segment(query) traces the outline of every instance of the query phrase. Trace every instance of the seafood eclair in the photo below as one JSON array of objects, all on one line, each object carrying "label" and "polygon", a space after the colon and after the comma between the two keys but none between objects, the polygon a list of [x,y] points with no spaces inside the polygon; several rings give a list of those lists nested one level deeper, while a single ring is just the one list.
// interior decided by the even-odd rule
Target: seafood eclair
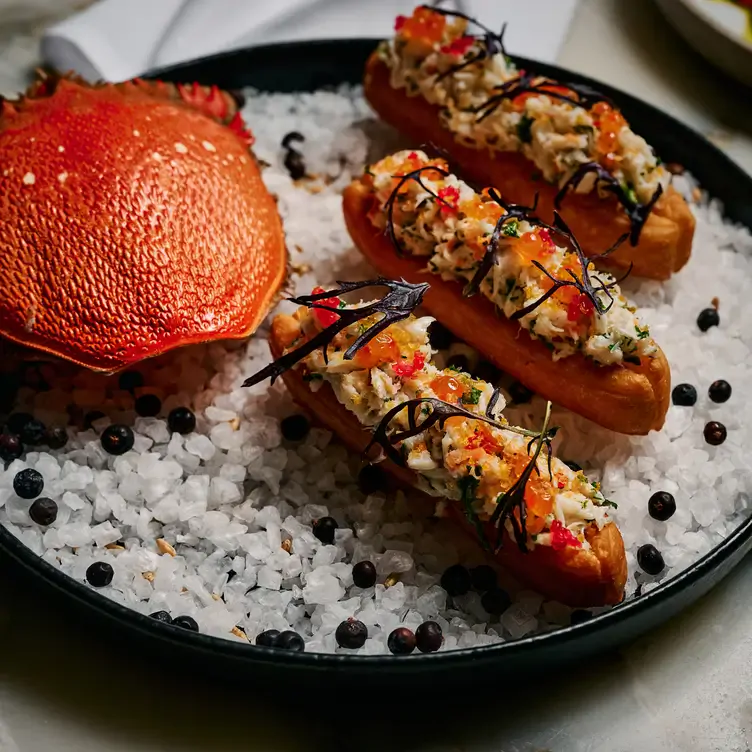
[{"label": "seafood eclair", "polygon": [[558,217],[552,226],[540,221],[524,207],[506,204],[493,190],[479,193],[450,173],[445,162],[418,151],[402,151],[367,168],[363,176],[344,190],[345,221],[356,245],[382,275],[416,283],[432,279],[424,301],[427,310],[456,335],[536,393],[607,428],[627,434],[643,434],[662,427],[670,400],[670,372],[666,358],[619,289],[617,279],[596,270],[583,254],[576,238]]},{"label": "seafood eclair", "polygon": [[447,152],[467,179],[497,188],[510,202],[531,205],[538,194],[538,214],[550,223],[557,208],[588,256],[597,255],[627,232],[630,239],[608,259],[609,268],[627,269],[631,264],[636,275],[665,280],[684,266],[690,256],[695,220],[685,200],[670,184],[671,175],[644,138],[635,133],[617,107],[608,98],[583,85],[562,83],[517,68],[505,53],[502,36],[474,21],[480,32],[468,33],[468,16],[421,5],[410,18],[398,17],[394,39],[383,42],[367,63],[364,84],[366,97],[379,116],[419,144],[430,143]]},{"label": "seafood eclair", "polygon": [[[517,579],[548,597],[572,606],[596,606],[621,602],[626,578],[626,561],[622,537],[608,510],[610,504],[582,472],[575,472],[551,454],[550,404],[542,431],[536,432],[510,426],[503,416],[504,399],[494,387],[461,371],[435,368],[427,331],[432,319],[411,315],[428,286],[381,279],[362,283],[341,283],[337,289],[292,299],[302,305],[293,316],[278,315],[272,323],[270,343],[275,362],[246,381],[246,387],[281,375],[294,399],[356,451],[370,453],[377,444],[386,456],[383,466],[399,480],[446,501],[449,509]],[[388,293],[375,301],[348,306],[339,295],[370,286],[386,286]]]}]

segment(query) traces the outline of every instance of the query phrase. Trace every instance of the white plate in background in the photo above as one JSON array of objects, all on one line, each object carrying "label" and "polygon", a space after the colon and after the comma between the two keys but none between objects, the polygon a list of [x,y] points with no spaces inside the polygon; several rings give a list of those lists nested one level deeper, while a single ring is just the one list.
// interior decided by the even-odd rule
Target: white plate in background
[{"label": "white plate in background", "polygon": [[655,0],[658,6],[666,18],[685,40],[710,62],[743,83],[752,86],[752,3],[747,0]]}]

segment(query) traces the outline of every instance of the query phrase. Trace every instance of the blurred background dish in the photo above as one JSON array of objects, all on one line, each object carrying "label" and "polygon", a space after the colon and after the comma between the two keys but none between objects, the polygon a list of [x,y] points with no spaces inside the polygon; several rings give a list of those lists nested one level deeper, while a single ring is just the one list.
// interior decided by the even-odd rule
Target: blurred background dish
[{"label": "blurred background dish", "polygon": [[752,86],[752,0],[655,0],[658,6],[667,19],[685,40],[710,62],[743,83]]}]

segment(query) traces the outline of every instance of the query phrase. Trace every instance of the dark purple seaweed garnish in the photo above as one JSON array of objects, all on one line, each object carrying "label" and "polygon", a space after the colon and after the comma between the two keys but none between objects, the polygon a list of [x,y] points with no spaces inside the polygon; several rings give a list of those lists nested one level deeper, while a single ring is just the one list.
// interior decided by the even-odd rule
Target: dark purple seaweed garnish
[{"label": "dark purple seaweed garnish", "polygon": [[[533,72],[521,71],[518,76],[494,87],[494,92],[483,104],[470,109],[480,122],[493,113],[502,102],[526,93],[538,94],[586,108],[598,102],[604,102],[614,107],[613,100],[589,85],[571,82],[559,82]],[[598,171],[598,182],[604,183],[604,188],[615,195],[630,219],[631,231],[629,236],[631,245],[635,246],[649,214],[662,192],[661,185],[645,205],[635,201],[613,175],[595,162],[586,164],[570,177],[557,196],[555,205],[558,209],[560,201],[569,187],[576,187],[587,172]],[[471,35],[480,49],[439,75],[437,81],[449,76],[475,63],[500,53],[507,57],[503,39],[506,28],[506,23],[498,34],[474,18],[464,13],[424,5],[423,7],[441,15],[465,19],[483,31],[482,35]],[[555,90],[558,88],[568,89],[574,96]]]},{"label": "dark purple seaweed garnish", "polygon": [[560,208],[561,202],[568,191],[576,189],[585,176],[591,173],[595,173],[597,186],[603,190],[614,195],[625,211],[630,221],[630,229],[629,238],[631,246],[636,246],[645,223],[655,204],[663,193],[663,187],[659,184],[649,201],[643,204],[632,197],[633,192],[628,190],[603,166],[595,162],[589,162],[582,165],[563,185],[555,197],[554,204],[556,208]]},{"label": "dark purple seaweed garnish", "polygon": [[449,208],[454,209],[450,204],[429,189],[422,180],[421,176],[424,172],[433,171],[444,177],[448,177],[450,173],[442,168],[431,165],[427,165],[402,175],[397,175],[391,176],[400,180],[387,200],[384,206],[386,213],[386,227],[388,236],[393,244],[398,255],[404,255],[404,251],[397,238],[395,233],[393,216],[394,204],[401,188],[410,180],[415,180],[422,188],[439,202]]},{"label": "dark purple seaweed garnish", "polygon": [[[511,315],[510,320],[518,320],[535,309],[562,287],[572,286],[588,298],[598,315],[606,314],[615,301],[610,291],[631,273],[631,264],[626,274],[619,279],[608,283],[596,275],[591,276],[588,270],[589,262],[577,240],[558,212],[554,211],[554,222],[552,226],[534,216],[538,200],[537,194],[532,207],[506,202],[494,188],[489,188],[489,196],[507,212],[498,220],[476,272],[463,291],[465,298],[473,295],[492,268],[500,239],[505,233],[505,227],[511,220],[524,220],[535,226],[545,229],[562,239],[577,256],[582,270],[579,276],[567,268],[570,279],[560,279],[553,276],[537,261],[531,262],[538,268],[554,283],[540,298]],[[405,174],[391,176],[399,181],[384,205],[386,212],[386,230],[398,255],[404,255],[403,250],[396,236],[393,214],[394,203],[401,187],[409,180],[414,180],[438,202],[452,209],[456,208],[435,193],[421,180],[422,173],[431,170],[438,172],[443,178],[451,174],[442,168],[427,165]],[[612,246],[596,257],[604,258],[617,249],[628,238],[625,233]],[[598,294],[603,292],[609,301],[607,305],[602,302]]]},{"label": "dark purple seaweed garnish", "polygon": [[[506,520],[511,521],[514,537],[516,542],[522,552],[528,552],[528,537],[526,525],[526,507],[524,497],[527,483],[533,472],[540,473],[536,462],[544,446],[548,456],[548,466],[549,478],[553,478],[551,466],[552,449],[551,442],[557,430],[556,428],[548,429],[551,413],[551,402],[547,404],[544,421],[540,433],[535,436],[528,445],[528,456],[533,443],[537,442],[537,446],[530,460],[516,482],[505,492],[496,499],[496,507],[490,521],[497,526],[497,537],[494,548],[497,552],[502,546],[502,539]],[[519,516],[514,514],[515,509],[519,509]]]},{"label": "dark purple seaweed garnish", "polygon": [[[569,82],[563,83],[529,72],[520,72],[518,76],[494,87],[494,92],[485,102],[469,110],[477,115],[478,122],[482,121],[493,113],[501,104],[505,100],[509,100],[526,93],[538,94],[586,108],[590,108],[593,104],[602,101],[612,105],[612,100],[591,87],[584,84],[577,84]],[[574,93],[576,97],[557,91],[554,88],[565,88]]]},{"label": "dark purple seaweed garnish", "polygon": [[[548,78],[531,73],[521,72],[519,76],[495,88],[497,93],[479,108],[484,113],[480,119],[484,118],[505,99],[513,98],[523,93],[540,93],[581,106],[589,106],[595,102],[602,101],[612,104],[612,100],[588,85],[568,82],[558,82]],[[443,9],[425,5],[421,7],[444,16],[464,19],[482,30],[482,35],[469,35],[480,45],[480,50],[474,55],[467,58],[438,76],[439,80],[478,61],[500,54],[508,58],[504,44],[504,36],[507,24],[503,24],[501,32],[497,33],[476,19],[462,12]],[[575,93],[579,97],[575,99],[559,92],[549,91],[547,87],[564,87]]]},{"label": "dark purple seaweed garnish", "polygon": [[[428,283],[412,284],[402,281],[380,278],[358,282],[347,282],[337,281],[339,287],[333,290],[288,299],[292,302],[309,308],[329,311],[337,314],[339,318],[298,348],[282,356],[245,381],[242,386],[249,387],[271,378],[271,384],[282,374],[321,346],[325,360],[327,356],[326,349],[336,335],[351,324],[378,313],[383,314],[382,318],[361,334],[345,352],[343,357],[347,360],[352,359],[360,348],[393,323],[407,318],[421,302],[424,294],[429,287]],[[363,289],[368,287],[385,287],[389,290],[381,299],[367,305],[355,308],[336,308],[316,302],[321,300]]]},{"label": "dark purple seaweed garnish", "polygon": [[474,54],[440,74],[436,80],[440,80],[481,60],[490,58],[501,53],[506,59],[507,55],[503,41],[507,23],[503,24],[500,33],[497,33],[474,18],[462,12],[441,9],[436,7],[421,6],[441,15],[464,19],[481,29],[483,33],[479,35],[470,35],[481,48]]},{"label": "dark purple seaweed garnish", "polygon": [[[442,429],[446,420],[452,417],[463,417],[484,422],[503,430],[524,431],[513,426],[509,426],[498,422],[492,418],[479,415],[457,405],[446,402],[437,398],[426,397],[422,398],[418,397],[401,403],[389,410],[384,416],[374,431],[373,437],[363,452],[367,454],[370,449],[377,444],[381,447],[388,458],[397,464],[405,466],[404,459],[394,445],[423,432],[436,423]],[[389,425],[396,416],[404,410],[408,410],[408,430],[389,433]],[[426,416],[420,423],[416,422],[415,411],[422,407],[421,414]],[[422,411],[428,408],[427,412]]]},{"label": "dark purple seaweed garnish", "polygon": [[[554,232],[559,236],[564,239],[577,256],[581,267],[581,273],[579,277],[571,269],[566,270],[571,279],[561,279],[553,276],[536,259],[531,262],[553,282],[553,286],[539,298],[511,315],[510,320],[518,320],[534,310],[554,294],[559,289],[566,286],[574,287],[589,300],[595,311],[602,316],[610,310],[614,302],[614,298],[610,291],[631,273],[632,264],[623,276],[610,282],[606,282],[598,275],[591,276],[588,270],[588,262],[580,245],[560,215],[555,210],[553,226],[548,226],[541,222],[535,222],[540,226]],[[623,236],[611,247],[597,257],[603,258],[617,249],[627,237]],[[597,293],[603,293],[608,299],[608,304],[604,304]]]},{"label": "dark purple seaweed garnish", "polygon": [[[551,442],[558,431],[558,427],[548,428],[552,403],[547,404],[546,415],[543,428],[538,432],[500,423],[490,418],[470,412],[459,406],[434,398],[427,397],[407,400],[388,411],[375,429],[373,437],[365,449],[364,454],[378,444],[386,456],[397,465],[405,466],[404,457],[395,445],[409,438],[419,435],[435,424],[442,428],[450,417],[463,417],[484,422],[496,428],[520,434],[531,438],[528,447],[528,455],[533,443],[538,442],[536,451],[517,482],[506,493],[499,496],[496,510],[491,520],[499,529],[495,550],[500,548],[504,522],[511,516],[517,542],[523,552],[527,550],[524,497],[525,486],[533,470],[537,471],[537,460],[544,444],[548,452],[549,472],[551,476]],[[488,548],[492,548],[486,539],[481,522],[473,508],[474,493],[478,483],[477,478],[469,474],[460,485],[462,502],[466,516],[476,529],[482,543]],[[389,424],[402,410],[408,410],[408,430],[389,432]],[[520,530],[513,515],[514,508],[519,508],[522,526]],[[416,419],[418,409],[424,417],[419,424]]]},{"label": "dark purple seaweed garnish", "polygon": [[477,270],[470,282],[465,287],[462,294],[466,297],[472,296],[478,291],[482,282],[490,271],[494,263],[496,253],[500,239],[505,233],[505,227],[510,220],[525,220],[532,224],[548,227],[532,214],[536,209],[538,201],[537,193],[532,207],[528,207],[518,204],[509,203],[504,201],[496,189],[491,188],[488,193],[495,202],[505,209],[506,213],[500,217],[486,246],[485,252]]}]

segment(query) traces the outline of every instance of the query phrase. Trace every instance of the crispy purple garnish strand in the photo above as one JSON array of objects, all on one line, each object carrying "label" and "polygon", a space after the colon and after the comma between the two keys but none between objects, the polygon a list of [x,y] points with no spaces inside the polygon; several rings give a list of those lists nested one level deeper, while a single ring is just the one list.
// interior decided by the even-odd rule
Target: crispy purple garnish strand
[{"label": "crispy purple garnish strand", "polygon": [[554,200],[554,206],[559,209],[563,198],[570,189],[575,189],[588,173],[595,173],[597,186],[614,195],[625,211],[630,221],[630,230],[629,237],[631,246],[636,246],[645,223],[655,204],[662,194],[664,188],[659,184],[649,201],[643,205],[631,198],[625,189],[613,175],[601,165],[595,162],[588,162],[580,167],[564,184],[558,192]]},{"label": "crispy purple garnish strand", "polygon": [[[589,107],[600,101],[612,104],[612,100],[590,86],[568,82],[561,83],[534,73],[521,72],[518,76],[493,88],[495,92],[484,103],[468,110],[478,115],[478,122],[482,121],[493,113],[505,99],[513,99],[522,94],[529,93],[544,95],[554,99],[567,102],[576,106]],[[551,91],[551,87],[564,87],[576,94],[577,98],[555,91]]]},{"label": "crispy purple garnish strand", "polygon": [[496,189],[491,188],[488,193],[494,201],[505,209],[506,214],[499,218],[490,239],[486,246],[485,252],[477,270],[470,282],[465,287],[462,294],[466,297],[470,297],[478,291],[482,282],[493,267],[495,256],[499,241],[504,232],[505,225],[511,220],[525,220],[535,225],[546,226],[533,213],[537,207],[538,197],[537,193],[532,207],[528,207],[518,204],[509,203],[504,201]]},{"label": "crispy purple garnish strand", "polygon": [[[311,308],[329,311],[337,314],[340,318],[298,348],[282,356],[246,380],[242,386],[249,387],[270,378],[272,384],[282,374],[320,347],[327,361],[327,347],[339,332],[356,322],[378,313],[384,314],[382,318],[361,334],[345,352],[343,357],[347,360],[352,359],[358,350],[391,324],[407,318],[422,301],[423,296],[429,287],[428,283],[413,284],[402,281],[381,278],[359,282],[347,282],[337,281],[339,288],[321,293],[291,298],[291,302]],[[316,302],[369,287],[385,287],[389,290],[381,299],[365,306],[354,308],[335,308]]]},{"label": "crispy purple garnish strand", "polygon": [[[551,402],[547,403],[546,415],[543,428],[540,432],[531,431],[514,426],[502,424],[490,417],[484,417],[436,398],[416,398],[404,402],[389,410],[374,430],[373,437],[364,450],[366,455],[373,446],[378,444],[388,459],[400,466],[405,466],[404,458],[395,446],[406,439],[419,435],[436,423],[441,429],[450,417],[461,417],[484,422],[496,428],[531,437],[528,449],[528,455],[533,443],[538,442],[536,451],[515,485],[507,492],[499,496],[497,502],[506,506],[498,506],[490,520],[500,528],[495,550],[499,549],[504,521],[511,516],[517,543],[523,551],[527,551],[527,540],[524,528],[525,517],[524,494],[525,485],[533,470],[537,470],[537,460],[543,446],[547,446],[549,469],[552,478],[551,464],[551,443],[559,427],[548,428],[551,411]],[[466,516],[476,529],[484,545],[490,550],[482,525],[472,506],[473,501],[471,483],[465,482],[462,486],[462,502]],[[401,411],[408,409],[408,429],[389,433],[389,424]],[[514,507],[519,507],[523,528],[519,531],[512,514]],[[424,419],[418,424],[415,414],[419,407]],[[524,476],[521,489],[512,494]],[[498,400],[498,389],[493,393]],[[487,409],[486,416],[491,410]]]},{"label": "crispy purple garnish strand", "polygon": [[[524,498],[527,482],[534,471],[539,473],[537,461],[542,449],[545,445],[548,456],[548,464],[549,478],[553,478],[551,466],[552,447],[551,442],[556,429],[548,430],[548,425],[551,414],[551,403],[548,401],[542,429],[538,435],[528,446],[529,455],[532,443],[537,441],[537,446],[533,455],[518,479],[507,491],[497,497],[497,505],[491,517],[491,522],[497,526],[497,537],[494,548],[496,552],[502,547],[503,539],[504,523],[508,519],[511,523],[515,540],[522,553],[528,553],[528,536],[526,526],[526,506]],[[514,513],[515,509],[519,509],[519,519]]]},{"label": "crispy purple garnish strand", "polygon": [[[531,262],[555,284],[537,300],[511,315],[510,320],[517,320],[534,310],[563,286],[573,286],[590,300],[599,316],[607,313],[615,302],[610,290],[628,276],[632,268],[631,263],[627,272],[619,279],[606,284],[598,275],[591,278],[588,268],[588,262],[579,243],[558,212],[554,211],[554,222],[551,226],[532,214],[537,207],[538,195],[531,207],[506,202],[494,188],[489,188],[489,196],[505,210],[506,214],[499,218],[487,246],[483,257],[473,277],[463,290],[463,296],[468,297],[477,292],[483,280],[492,268],[499,242],[504,232],[504,225],[511,220],[525,220],[562,238],[577,255],[581,268],[580,277],[570,270],[566,270],[572,279],[560,279],[552,275],[537,261]],[[386,231],[398,255],[405,255],[396,235],[393,214],[394,204],[399,191],[408,180],[414,180],[438,202],[450,208],[455,208],[426,186],[420,177],[423,172],[433,169],[445,178],[450,174],[444,169],[429,165],[402,175],[393,175],[399,182],[386,201]],[[609,248],[596,258],[604,258],[617,249],[627,238],[629,234],[624,234]],[[597,293],[603,293],[608,299],[608,304],[603,304]],[[597,287],[592,284],[595,279]]]},{"label": "crispy purple garnish strand", "polygon": [[507,24],[502,25],[501,32],[497,33],[474,18],[462,12],[441,9],[436,7],[421,6],[441,15],[450,17],[461,18],[478,27],[483,33],[479,35],[469,35],[479,44],[480,48],[478,52],[465,58],[462,62],[452,66],[437,77],[437,81],[442,79],[479,61],[490,58],[499,53],[507,57],[504,45],[504,36]]},{"label": "crispy purple garnish strand", "polygon": [[485,413],[489,419],[493,419],[493,415],[494,409],[501,395],[500,389],[495,386],[491,397],[489,400]]},{"label": "crispy purple garnish strand", "polygon": [[[536,260],[531,262],[555,284],[539,298],[511,315],[509,320],[518,320],[534,310],[561,288],[567,286],[575,287],[580,293],[588,298],[592,304],[596,313],[602,315],[608,312],[613,305],[614,299],[610,291],[631,273],[632,264],[621,278],[608,283],[604,282],[599,276],[595,275],[591,278],[588,268],[588,262],[580,245],[560,215],[555,210],[554,215],[554,224],[549,226],[539,222],[539,226],[545,227],[564,239],[576,254],[581,265],[581,273],[579,278],[572,270],[566,269],[571,279],[562,279],[555,277]],[[598,256],[602,258],[615,250],[627,238],[623,235],[613,246]],[[608,304],[604,304],[597,293],[603,293],[608,299]],[[593,285],[593,281],[597,282],[597,287]]]},{"label": "crispy purple garnish strand", "polygon": [[387,233],[399,256],[404,255],[404,251],[397,238],[394,229],[394,222],[393,218],[394,204],[402,186],[410,180],[414,180],[428,193],[435,198],[438,202],[443,204],[449,208],[453,208],[450,204],[429,189],[423,182],[421,178],[422,173],[429,171],[434,171],[444,177],[448,177],[450,173],[439,167],[430,165],[424,166],[405,174],[392,176],[399,181],[387,200],[385,204],[387,222],[386,225]]}]

